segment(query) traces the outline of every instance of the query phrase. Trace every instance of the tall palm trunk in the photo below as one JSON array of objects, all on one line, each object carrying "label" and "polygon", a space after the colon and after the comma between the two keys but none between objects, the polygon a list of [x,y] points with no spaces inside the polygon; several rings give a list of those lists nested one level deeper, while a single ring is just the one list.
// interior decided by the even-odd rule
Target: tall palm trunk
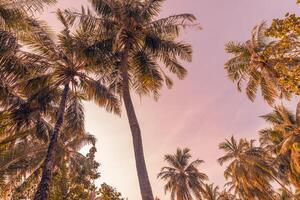
[{"label": "tall palm trunk", "polygon": [[142,200],[154,200],[151,185],[149,179],[147,170],[144,156],[142,140],[140,127],[137,119],[134,107],[132,101],[130,93],[129,83],[128,70],[128,62],[129,44],[125,45],[125,46],[121,61],[122,83],[123,94],[122,95],[125,106],[130,127],[132,135],[133,143],[135,158],[137,172]]},{"label": "tall palm trunk", "polygon": [[296,111],[296,121],[297,125],[300,125],[300,100],[297,104]]},{"label": "tall palm trunk", "polygon": [[67,98],[69,90],[69,86],[70,85],[66,84],[63,91],[60,101],[56,124],[55,124],[53,132],[51,136],[50,142],[49,144],[47,153],[43,168],[42,177],[40,182],[38,186],[37,192],[35,194],[34,200],[46,200],[48,195],[50,182],[51,181],[54,167],[55,155],[57,147],[57,143],[59,134],[64,121],[64,116]]}]

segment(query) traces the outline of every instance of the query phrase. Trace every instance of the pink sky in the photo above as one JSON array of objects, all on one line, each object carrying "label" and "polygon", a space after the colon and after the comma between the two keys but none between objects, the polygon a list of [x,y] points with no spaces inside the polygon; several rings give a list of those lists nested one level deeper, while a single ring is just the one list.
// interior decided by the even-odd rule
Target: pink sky
[{"label": "pink sky", "polygon": [[[218,150],[218,143],[234,134],[237,138],[241,137],[256,138],[257,130],[264,126],[264,121],[257,117],[271,110],[259,97],[255,103],[251,103],[244,94],[238,93],[235,87],[227,78],[223,66],[228,56],[224,51],[224,44],[231,40],[243,41],[249,38],[252,27],[263,20],[270,20],[276,17],[283,17],[286,12],[299,12],[299,7],[296,7],[296,0],[167,0],[163,8],[162,16],[178,13],[194,13],[204,30],[200,31],[193,30],[184,32],[183,39],[193,45],[194,53],[193,63],[186,65],[190,75],[183,81],[175,81],[175,87],[171,90],[163,90],[160,100],[156,102],[148,98],[134,99],[141,126],[146,159],[150,178],[153,188],[154,194],[164,200],[168,199],[163,190],[163,182],[156,179],[157,174],[162,166],[164,166],[163,156],[168,153],[174,153],[177,147],[186,147],[190,148],[195,159],[199,158],[206,161],[200,169],[209,175],[210,181],[223,187],[224,181],[222,168],[217,164],[216,159],[223,153]],[[134,161],[131,136],[124,111],[121,118],[106,113],[92,103],[86,103],[86,126],[88,131],[96,136],[98,140],[97,146],[98,150],[96,158],[101,164],[100,170],[101,174],[98,184],[105,182],[114,186],[126,197],[132,200],[141,200]],[[78,8],[82,5],[87,5],[86,1],[80,0],[60,0],[56,7],[63,8]],[[57,21],[52,13],[56,8],[52,8],[43,16],[55,29],[59,28]]]}]

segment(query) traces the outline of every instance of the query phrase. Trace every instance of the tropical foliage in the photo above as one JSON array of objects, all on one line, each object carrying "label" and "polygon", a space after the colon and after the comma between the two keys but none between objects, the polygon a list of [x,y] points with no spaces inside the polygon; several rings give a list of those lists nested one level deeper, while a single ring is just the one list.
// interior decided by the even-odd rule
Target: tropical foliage
[{"label": "tropical foliage", "polygon": [[265,22],[254,27],[252,34],[251,39],[243,43],[237,42],[229,42],[226,46],[226,52],[231,54],[233,56],[230,60],[226,62],[225,67],[229,78],[236,83],[239,90],[242,90],[243,86],[242,84],[246,82],[245,89],[246,93],[250,100],[254,100],[259,88],[263,97],[268,103],[272,105],[278,97],[289,99],[291,95],[299,95],[300,80],[299,75],[300,66],[299,53],[300,18],[293,14],[288,13],[284,19],[274,19],[270,27],[269,28]]},{"label": "tropical foliage", "polygon": [[[131,97],[131,89],[141,96],[152,95],[156,100],[159,96],[160,92],[164,84],[171,89],[173,82],[166,71],[176,75],[179,79],[183,79],[186,75],[187,71],[180,62],[181,60],[190,62],[192,59],[192,49],[190,45],[178,41],[181,31],[188,26],[194,26],[195,17],[191,14],[179,14],[159,19],[158,15],[164,0],[148,0],[144,1],[134,0],[125,1],[111,0],[90,0],[91,4],[96,15],[93,15],[90,10],[84,10],[79,14],[70,10],[65,11],[72,25],[77,17],[80,19],[80,24],[85,27],[89,27],[89,31],[96,34],[96,41],[86,49],[86,55],[95,59],[103,57],[105,53],[103,50],[109,48],[109,53],[113,60],[110,67],[109,74],[109,80],[114,91],[119,94],[124,103],[132,135],[135,155],[135,159],[142,198],[144,200],[153,200],[154,198],[146,167],[142,143],[142,137],[140,128]],[[98,37],[100,32],[103,37]]]},{"label": "tropical foliage", "polygon": [[[273,112],[261,117],[271,126],[260,131],[260,147],[265,153],[264,160],[275,168],[271,170],[272,179],[279,183],[284,190],[279,198],[295,198],[299,193],[299,140],[299,125],[300,103],[298,103],[295,113],[290,112],[285,106],[274,106],[274,103],[277,98],[284,98],[288,100],[293,96],[296,97],[299,95],[299,88],[300,84],[299,73],[300,66],[299,59],[299,22],[300,18],[296,15],[287,13],[284,19],[274,19],[269,28],[265,22],[257,26],[253,29],[251,39],[244,43],[230,42],[226,45],[226,51],[234,56],[225,64],[225,68],[230,79],[237,84],[240,91],[242,88],[242,84],[246,83],[245,89],[246,93],[250,100],[254,100],[258,91],[260,90],[264,99],[275,108]],[[296,192],[296,195],[287,189],[287,185],[292,185]],[[246,191],[244,186],[242,192]]]},{"label": "tropical foliage", "polygon": [[[165,0],[89,0],[90,8],[84,8],[79,12],[68,9],[55,12],[62,26],[62,31],[56,33],[44,22],[35,17],[35,13],[43,11],[44,7],[54,4],[57,0],[1,0],[0,5],[0,199],[9,200],[33,199],[38,200],[125,200],[114,187],[103,183],[98,189],[94,181],[100,177],[99,164],[95,159],[96,147],[96,138],[85,130],[85,122],[84,101],[92,101],[109,112],[120,114],[121,102],[124,104],[132,135],[136,167],[142,200],[155,200],[149,179],[144,154],[141,130],[131,96],[133,92],[141,96],[152,96],[157,100],[163,87],[173,88],[172,75],[183,80],[188,73],[182,62],[192,62],[192,46],[178,40],[186,27],[199,27],[193,14],[176,14],[162,18],[158,18]],[[218,159],[218,163],[225,168],[224,175],[227,182],[223,190],[208,181],[208,176],[199,170],[199,166],[205,161],[198,159],[191,161],[192,157],[189,148],[177,149],[176,153],[164,155],[167,166],[162,168],[157,177],[165,182],[164,191],[170,194],[171,200],[190,200],[194,199],[217,200],[300,200],[300,102],[297,106],[296,112],[291,112],[284,105],[274,106],[276,101],[281,98],[288,100],[300,94],[300,42],[300,18],[295,14],[288,14],[282,19],[274,19],[270,26],[265,22],[254,27],[250,39],[245,42],[229,42],[226,46],[226,52],[233,56],[225,63],[225,69],[229,77],[237,86],[240,91],[244,90],[249,99],[254,101],[259,91],[263,98],[274,109],[271,113],[261,116],[269,126],[259,131],[259,141],[230,138],[219,144],[219,149],[225,154]],[[89,151],[85,156],[81,152],[82,147],[90,147]]]},{"label": "tropical foliage", "polygon": [[[32,18],[26,18],[27,25],[26,34],[17,35],[30,51],[22,51],[17,39],[10,33],[4,31],[5,37],[2,42],[9,47],[2,49],[1,70],[2,81],[1,85],[1,138],[1,184],[8,186],[0,188],[4,198],[15,188],[24,188],[27,183],[31,185],[38,178],[42,167],[42,180],[37,194],[36,199],[45,199],[50,186],[50,181],[53,173],[62,179],[68,174],[75,172],[63,170],[66,166],[73,166],[73,170],[79,171],[87,159],[78,152],[83,145],[90,143],[95,144],[95,139],[84,131],[84,113],[82,100],[94,100],[98,105],[106,107],[107,111],[119,113],[119,105],[118,100],[102,83],[100,79],[91,78],[92,72],[100,65],[93,65],[81,59],[80,51],[76,51],[75,36],[72,36],[66,24],[64,29],[58,37],[58,42],[55,41],[46,25]],[[58,11],[58,17],[63,24],[65,19],[62,13]],[[62,168],[62,172],[55,171],[56,166]],[[45,155],[47,159],[43,165]],[[6,184],[9,180],[13,183]]]},{"label": "tropical foliage", "polygon": [[197,159],[189,163],[191,157],[190,150],[186,148],[184,149],[179,149],[179,147],[174,155],[169,154],[165,156],[165,160],[169,166],[163,167],[157,177],[167,182],[164,187],[165,192],[170,192],[171,196],[171,200],[191,200],[195,198],[201,199],[201,194],[205,192],[205,187],[204,181],[208,179],[207,175],[199,171],[198,167],[204,161]]},{"label": "tropical foliage", "polygon": [[300,189],[299,180],[300,173],[299,166],[299,136],[298,132],[299,128],[299,120],[296,115],[288,110],[283,106],[277,106],[272,113],[262,116],[271,126],[270,128],[267,128],[260,131],[260,139],[262,146],[271,151],[273,157],[277,158],[278,165],[278,173],[283,177],[287,178],[286,182],[292,183],[299,192]]}]

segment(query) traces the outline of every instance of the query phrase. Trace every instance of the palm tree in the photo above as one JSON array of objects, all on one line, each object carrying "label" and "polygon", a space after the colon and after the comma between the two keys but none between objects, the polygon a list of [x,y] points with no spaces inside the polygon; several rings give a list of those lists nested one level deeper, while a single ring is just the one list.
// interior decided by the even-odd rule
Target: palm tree
[{"label": "palm tree", "polygon": [[218,200],[219,198],[218,199],[219,195],[219,188],[218,186],[214,187],[214,184],[205,184],[205,193],[203,194],[204,198],[204,199],[209,200]]},{"label": "palm tree", "polygon": [[[59,34],[57,44],[51,37],[46,26],[34,20],[30,20],[31,32],[21,38],[27,47],[38,54],[27,53],[28,55],[36,64],[40,64],[41,68],[34,76],[30,75],[20,83],[22,90],[26,93],[32,94],[23,105],[17,108],[15,114],[16,118],[22,118],[19,114],[25,111],[26,117],[33,116],[37,111],[36,106],[41,106],[43,112],[38,114],[54,112],[54,126],[50,138],[49,145],[43,167],[42,177],[34,199],[47,199],[49,187],[55,164],[55,158],[58,147],[58,143],[61,131],[65,122],[66,108],[73,95],[80,99],[89,100],[94,100],[99,106],[103,106],[110,112],[119,113],[119,101],[104,85],[101,79],[96,79],[92,72],[99,67],[90,65],[81,58],[79,49],[74,42],[75,40],[70,31],[63,14],[58,10],[58,19],[65,25],[65,29]],[[42,106],[52,104],[59,101],[57,109],[51,110],[48,106]],[[74,135],[79,131],[68,126],[74,130]],[[73,109],[78,109],[75,104]],[[71,133],[68,137],[72,137]],[[73,123],[68,124],[73,126]]]},{"label": "palm tree", "polygon": [[[25,196],[33,198],[33,196],[40,178],[43,166],[43,161],[47,151],[48,144],[32,140],[28,142],[24,140],[14,147],[9,149],[2,159],[0,172],[4,172],[8,177],[8,181],[7,186],[11,187],[10,193],[15,200],[20,196]],[[78,152],[82,147],[88,144],[95,144],[95,138],[87,133],[83,133],[72,138],[68,137],[60,137],[60,138],[57,150],[57,155],[55,161],[55,173],[60,175],[66,164],[68,167],[67,173],[72,175],[68,181],[74,180],[76,177],[80,177],[82,183],[84,175],[82,172],[86,172],[87,169],[84,171],[80,169],[84,166],[84,162],[86,163],[90,160]],[[68,136],[65,134],[71,134],[66,132],[62,132],[62,136]],[[8,188],[4,184],[3,189]],[[64,183],[66,187],[68,183]]]},{"label": "palm tree", "polygon": [[22,68],[21,65],[24,61],[24,54],[19,56],[19,59],[15,55],[20,52],[20,46],[18,43],[16,36],[20,36],[30,28],[29,23],[29,14],[32,14],[33,11],[40,11],[45,4],[52,4],[56,2],[56,0],[30,0],[26,1],[22,0],[2,0],[0,3],[0,70],[0,79],[1,101],[0,105],[1,109],[3,109],[12,103],[13,100],[17,99],[13,97],[18,93],[14,91],[16,88],[11,86],[25,73],[26,73],[28,69],[25,69],[24,64]]},{"label": "palm tree", "polygon": [[300,123],[298,105],[297,109],[296,114],[291,112],[285,107],[283,105],[274,107],[274,111],[261,117],[271,124],[271,127],[264,129],[260,131],[260,140],[263,147],[269,149],[273,156],[274,156],[274,160],[278,162],[278,172],[281,176],[281,178],[286,179],[285,177],[288,177],[289,181],[293,183],[297,190],[300,191],[300,164],[299,159],[300,155],[299,146],[300,142],[299,131],[299,121]]},{"label": "palm tree", "polygon": [[29,20],[34,11],[41,11],[45,5],[49,5],[53,4],[57,1],[55,0],[14,0],[2,0],[0,3],[0,46],[1,44],[0,55],[1,59],[8,56],[14,54],[18,47],[15,36],[18,36],[23,34],[30,29]]},{"label": "palm tree", "polygon": [[216,200],[238,200],[236,197],[229,192],[225,190],[223,190],[219,195],[218,199]]},{"label": "palm tree", "polygon": [[[25,137],[29,135],[34,135],[35,129],[33,128],[25,130],[12,130],[12,127],[8,127],[12,122],[7,118],[9,111],[14,107],[23,103],[24,101],[25,94],[21,94],[20,90],[16,83],[26,75],[36,70],[35,65],[32,60],[27,58],[27,53],[20,50],[20,46],[16,36],[20,36],[29,29],[28,19],[30,14],[34,11],[38,11],[42,9],[45,4],[51,4],[55,2],[54,0],[34,0],[28,1],[18,0],[14,1],[10,0],[4,0],[0,2],[0,79],[0,151],[3,161],[5,156],[9,153],[9,149],[18,149],[15,154],[22,153],[20,150],[24,149],[25,145],[20,143],[16,144],[15,145],[21,148],[13,148],[15,142],[21,137]],[[2,188],[6,175],[10,174],[10,170],[3,171],[3,169],[0,174],[0,184]],[[28,160],[27,164],[32,163],[32,166],[36,164],[35,159],[31,162]],[[28,146],[36,145],[39,146],[35,141]],[[6,189],[8,193],[11,189]],[[40,125],[43,123],[34,123]],[[1,163],[3,168],[4,164],[5,163]]]},{"label": "palm tree", "polygon": [[171,200],[190,200],[194,199],[193,196],[197,199],[202,199],[201,194],[205,193],[204,185],[204,181],[209,180],[206,174],[200,172],[198,168],[203,161],[198,159],[193,161],[189,163],[191,157],[190,150],[187,148],[181,149],[179,147],[174,155],[169,154],[165,156],[165,160],[170,165],[167,167],[163,167],[157,177],[168,182],[164,185],[165,192],[171,192]]},{"label": "palm tree", "polygon": [[[259,87],[262,93],[263,98],[271,105],[272,105],[277,97],[289,99],[293,91],[289,91],[288,85],[281,85],[286,83],[281,83],[286,74],[279,74],[276,67],[283,65],[291,65],[290,67],[297,65],[295,61],[291,62],[290,55],[288,59],[286,56],[293,52],[281,54],[281,50],[279,50],[281,56],[275,56],[269,51],[273,51],[279,44],[276,39],[266,38],[266,27],[264,22],[254,28],[252,34],[252,38],[244,43],[239,43],[231,42],[226,45],[226,51],[234,56],[225,65],[229,78],[234,82],[236,82],[239,90],[242,90],[242,83],[246,81],[246,93],[250,100],[254,100]],[[277,130],[269,129],[261,131],[261,142],[265,143],[265,147],[269,149],[273,152],[279,153],[284,135]],[[294,130],[295,133],[286,141],[289,141],[287,145],[289,150],[293,149],[295,159],[294,161],[298,159],[299,154],[295,153],[299,150],[296,137],[298,131]],[[294,166],[300,170],[299,163],[296,164],[288,163],[292,161],[285,157],[279,156],[278,159],[285,164],[280,163],[282,168],[286,165]],[[300,180],[297,176],[297,170],[292,170],[294,171],[293,175],[289,175],[290,179],[292,176],[296,185]],[[287,117],[284,121],[289,121],[290,116],[286,115],[284,116]],[[299,102],[296,109],[300,111],[300,102]],[[291,149],[290,142],[294,143],[294,147]],[[277,36],[268,33],[268,35],[276,38]],[[287,152],[287,148],[283,148],[282,151]],[[271,143],[269,139],[273,140]]]},{"label": "palm tree", "polygon": [[[37,103],[47,107],[48,112],[43,113],[41,107],[32,111],[30,106],[19,96],[14,94],[17,101],[5,110],[4,113],[13,112],[4,120],[11,123],[4,124],[3,133],[1,129],[0,150],[1,159],[0,170],[0,180],[8,176],[10,182],[9,186],[2,182],[1,189],[10,193],[15,187],[22,188],[31,186],[28,192],[34,192],[36,188],[31,187],[37,185],[37,182],[40,177],[43,161],[47,151],[49,136],[53,131],[53,125],[55,122],[57,111],[57,103],[50,102],[50,108],[48,108],[48,102],[44,103],[47,96],[42,96],[42,102]],[[81,166],[77,163],[83,158],[77,151],[84,145],[88,143],[95,143],[95,139],[84,131],[84,114],[82,102],[83,95],[76,95],[70,92],[66,106],[65,121],[63,125],[61,135],[58,139],[58,144],[56,152],[55,168],[59,167],[63,161],[67,158],[68,162],[73,162],[68,166],[72,166],[72,174],[77,174]],[[24,193],[24,188],[20,190]],[[32,105],[36,106],[36,102]],[[27,95],[20,95],[23,97]]]},{"label": "palm tree", "polygon": [[[52,116],[47,114],[48,123],[45,123],[42,118],[31,117],[26,121],[33,121],[27,125],[30,127],[22,126],[23,131],[19,132],[12,129],[11,125],[6,127],[5,131],[12,132],[7,136],[0,140],[0,152],[1,156],[0,171],[1,177],[8,178],[9,182],[8,186],[6,181],[2,183],[0,191],[3,189],[11,193],[14,188],[19,187],[23,188],[25,186],[36,185],[42,168],[43,161],[47,151],[49,136],[53,131],[54,120],[56,117],[56,112],[52,112]],[[81,157],[79,153],[77,153],[82,146],[89,143],[95,144],[95,138],[84,131],[84,118],[83,107],[81,101],[78,97],[70,95],[67,105],[65,120],[61,137],[59,139],[56,158],[55,162],[55,166],[60,166],[65,159],[75,164],[69,164],[73,169],[78,171],[79,166],[76,164]],[[14,117],[7,119],[9,121],[14,121]],[[56,106],[51,106],[52,109],[56,110]],[[33,125],[29,125],[32,123],[36,123]],[[74,170],[73,174],[77,174]]]},{"label": "palm tree", "polygon": [[30,16],[28,15],[31,14],[36,11],[41,11],[45,5],[50,5],[56,3],[56,0],[2,0],[0,3],[0,29],[4,29],[9,31],[13,31],[15,33],[22,31],[24,31],[24,29],[28,28],[28,23],[26,19]]},{"label": "palm tree", "polygon": [[243,90],[242,89],[242,84],[246,82],[245,90],[248,97],[253,102],[260,87],[262,96],[266,100],[268,104],[272,105],[277,97],[284,97],[288,98],[289,96],[288,92],[278,85],[277,79],[278,75],[274,67],[276,62],[271,60],[266,60],[264,57],[264,51],[268,46],[269,42],[265,36],[266,28],[266,23],[262,23],[254,27],[251,39],[243,43],[234,42],[230,42],[226,44],[226,52],[233,55],[231,59],[226,62],[225,66],[229,79],[236,83],[239,91]]},{"label": "palm tree", "polygon": [[69,18],[72,22],[75,17],[81,17],[81,22],[95,28],[96,34],[106,32],[106,37],[98,38],[95,43],[88,48],[88,54],[95,59],[104,55],[100,48],[110,46],[115,57],[111,71],[111,75],[110,79],[122,98],[124,103],[132,135],[136,166],[142,198],[144,200],[154,200],[146,166],[143,148],[141,131],[132,100],[130,90],[133,89],[140,95],[153,95],[157,100],[161,88],[165,83],[169,88],[173,84],[172,80],[168,77],[162,66],[163,65],[172,73],[174,73],[178,78],[183,79],[187,73],[186,69],[180,64],[179,60],[191,61],[192,57],[192,51],[191,46],[181,42],[176,41],[182,28],[192,25],[188,23],[195,21],[195,17],[190,14],[183,14],[175,15],[160,19],[157,19],[162,4],[165,0],[147,0],[143,1],[133,0],[89,0],[98,16],[93,16],[91,12],[75,13],[71,11],[65,11],[69,14]]},{"label": "palm tree", "polygon": [[252,146],[254,141],[249,142],[244,139],[240,139],[238,143],[232,136],[231,139],[221,143],[218,147],[222,150],[225,151],[225,155],[218,159],[218,162],[222,165],[227,162],[230,162],[226,168],[224,175],[227,180],[231,180],[225,185],[229,187],[229,191],[234,190],[234,194],[239,196],[239,198],[244,199],[274,199],[274,191],[272,187],[271,182],[273,180],[277,181],[276,177],[274,176],[275,172],[270,163],[270,159],[267,153],[264,152],[262,148]]}]

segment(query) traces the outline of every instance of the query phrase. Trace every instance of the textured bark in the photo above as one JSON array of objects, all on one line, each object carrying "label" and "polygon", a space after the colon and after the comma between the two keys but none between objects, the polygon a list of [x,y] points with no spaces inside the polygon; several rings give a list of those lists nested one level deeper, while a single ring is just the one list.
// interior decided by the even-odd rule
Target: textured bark
[{"label": "textured bark", "polygon": [[300,125],[300,100],[297,105],[296,112],[296,121],[297,125]]},{"label": "textured bark", "polygon": [[129,83],[128,70],[128,58],[129,46],[125,44],[125,46],[121,62],[122,81],[123,99],[125,106],[128,119],[132,135],[134,150],[136,166],[142,200],[154,200],[151,185],[149,179],[147,170],[144,156],[142,140],[140,127],[137,119],[134,107],[132,101],[130,93]]},{"label": "textured bark", "polygon": [[38,186],[37,192],[35,194],[34,200],[46,200],[48,197],[50,181],[51,181],[53,173],[55,159],[55,155],[57,147],[57,143],[61,128],[63,124],[64,120],[64,116],[67,98],[69,90],[69,88],[68,84],[65,84],[63,92],[60,101],[56,124],[55,124],[53,132],[51,136],[50,142],[49,144],[47,153],[43,168],[42,177],[40,182]]}]

